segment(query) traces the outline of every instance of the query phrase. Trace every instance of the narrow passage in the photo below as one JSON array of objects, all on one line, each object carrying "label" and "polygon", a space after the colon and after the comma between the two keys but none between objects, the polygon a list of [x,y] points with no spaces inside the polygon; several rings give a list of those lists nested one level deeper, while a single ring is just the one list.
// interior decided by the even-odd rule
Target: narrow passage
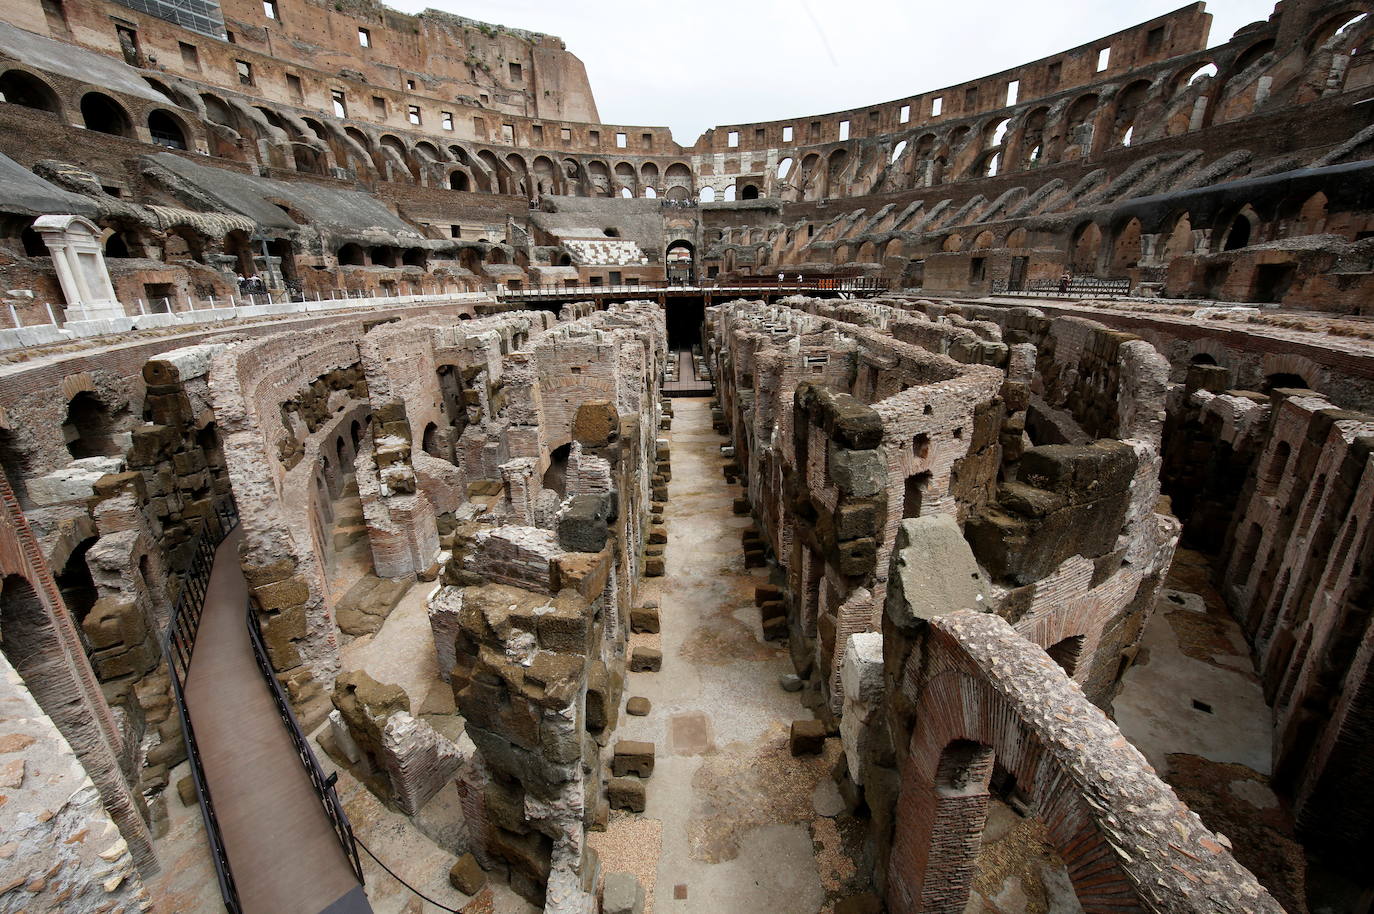
[{"label": "narrow passage", "polygon": [[834,818],[842,805],[830,774],[840,750],[838,739],[828,740],[824,755],[793,759],[787,746],[791,720],[812,716],[778,681],[793,670],[784,647],[763,641],[753,588],[768,579],[768,569],[745,569],[740,534],[752,521],[732,513],[732,500],[742,489],[725,483],[720,447],[726,440],[712,429],[708,399],[674,399],[675,416],[670,437],[673,470],[665,516],[668,533],[666,576],[645,581],[643,597],[660,601],[661,635],[631,634],[631,644],[662,648],[662,672],[627,674],[625,697],[647,697],[653,705],[648,717],[622,715],[616,739],[651,740],[656,746],[656,770],[648,782],[645,814],[613,813],[607,833],[592,836],[606,870],[636,871],[645,885],[650,909],[660,912],[692,912],[808,914],[830,909],[834,899],[849,893],[854,866],[841,847],[846,818]]}]

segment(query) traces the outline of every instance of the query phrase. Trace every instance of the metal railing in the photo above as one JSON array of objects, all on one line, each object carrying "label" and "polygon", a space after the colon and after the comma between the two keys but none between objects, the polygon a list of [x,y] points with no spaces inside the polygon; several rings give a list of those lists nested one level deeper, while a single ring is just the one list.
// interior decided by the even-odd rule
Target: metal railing
[{"label": "metal railing", "polygon": [[570,297],[656,293],[660,292],[692,294],[696,293],[711,294],[745,291],[801,292],[806,291],[877,292],[888,291],[888,282],[880,278],[857,278],[826,277],[806,279],[778,281],[774,279],[754,278],[724,281],[712,280],[702,283],[687,283],[668,280],[635,280],[613,284],[544,284],[515,288],[505,287],[496,289],[494,295],[503,300],[544,297]]},{"label": "metal railing", "polygon": [[222,897],[227,910],[232,914],[241,912],[237,891],[184,693],[217,548],[239,521],[232,500],[216,505],[214,511],[207,516],[172,612],[162,646],[167,662],[193,780]]},{"label": "metal railing", "polygon": [[297,755],[303,765],[353,871],[360,884],[365,884],[361,861],[352,827],[335,790],[336,774],[325,774],[307,740],[276,675],[266,649],[252,604],[250,599],[246,605],[246,622],[256,662],[271,694],[279,715],[288,732]]},{"label": "metal railing", "polygon": [[[239,523],[236,507],[231,498],[215,506],[199,535],[163,640],[163,650],[168,662],[174,695],[186,745],[193,780],[224,905],[229,914],[241,914],[242,909],[184,692],[218,547]],[[353,830],[335,790],[336,775],[325,775],[308,743],[272,668],[251,601],[245,603],[245,621],[257,666],[264,679],[280,717],[354,873],[361,885],[365,881]]]},{"label": "metal railing", "polygon": [[1107,279],[1092,277],[1075,277],[1067,281],[1046,279],[1032,281],[1017,289],[1010,289],[1007,280],[994,280],[989,288],[992,294],[1004,294],[1030,296],[1100,296],[1115,297],[1130,296],[1132,285],[1130,279]]}]

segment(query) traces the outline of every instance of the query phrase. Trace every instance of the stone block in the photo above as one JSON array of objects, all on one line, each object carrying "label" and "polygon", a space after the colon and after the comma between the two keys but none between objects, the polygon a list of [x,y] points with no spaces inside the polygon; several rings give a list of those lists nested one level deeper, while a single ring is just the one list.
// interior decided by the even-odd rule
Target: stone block
[{"label": "stone block", "polygon": [[777,617],[765,620],[762,622],[762,630],[764,639],[770,641],[779,641],[787,639],[789,635],[789,628],[788,623],[785,617]]},{"label": "stone block", "polygon": [[902,631],[911,633],[919,622],[962,609],[983,612],[987,604],[988,594],[986,583],[977,562],[954,517],[940,514],[904,520],[899,528],[895,549],[893,572],[889,580],[886,610],[889,618]]},{"label": "stone block", "polygon": [[614,747],[612,759],[612,772],[615,777],[622,777],[631,772],[641,778],[648,778],[652,776],[655,762],[655,745],[651,742],[628,740],[619,740]]},{"label": "stone block", "polygon": [[605,546],[609,535],[608,522],[610,515],[610,498],[604,495],[582,494],[571,497],[560,511],[558,522],[558,543],[565,549],[576,552],[599,553]]},{"label": "stone block", "polygon": [[608,783],[608,798],[611,808],[625,810],[633,812],[644,812],[646,803],[646,791],[644,782],[640,778],[630,777],[612,777]]},{"label": "stone block", "polygon": [[651,709],[651,702],[647,698],[636,696],[629,699],[626,705],[626,713],[632,716],[647,716]]},{"label": "stone block", "polygon": [[650,526],[647,536],[647,542],[653,544],[667,543],[667,534],[666,527],[659,525]]},{"label": "stone block", "polygon": [[631,631],[639,633],[658,633],[660,629],[660,618],[657,608],[640,607],[631,609],[630,616]]},{"label": "stone block", "polygon": [[644,562],[644,575],[647,577],[662,577],[665,573],[665,563],[663,558],[658,556],[648,556]]},{"label": "stone block", "polygon": [[193,778],[188,775],[179,779],[176,786],[178,795],[182,805],[188,807],[197,805],[198,800]]},{"label": "stone block", "polygon": [[761,606],[765,602],[777,600],[782,600],[783,596],[782,588],[777,585],[769,583],[760,584],[755,587],[755,604]]},{"label": "stone block", "polygon": [[628,668],[633,672],[658,672],[662,665],[662,652],[657,649],[646,647],[635,647],[632,651]]},{"label": "stone block", "polygon": [[763,567],[766,565],[766,556],[762,549],[751,549],[744,552],[744,563],[746,568]]},{"label": "stone block", "polygon": [[837,489],[843,494],[860,497],[871,497],[880,494],[886,482],[886,468],[877,450],[852,450],[837,446],[832,442],[829,446],[829,460],[830,476]]},{"label": "stone block", "polygon": [[750,513],[750,502],[746,496],[740,496],[733,499],[732,506],[732,512],[736,515],[746,515]]},{"label": "stone block", "polygon": [[486,873],[482,870],[473,854],[467,852],[455,862],[449,872],[449,882],[456,889],[465,895],[472,896],[477,894],[485,885],[487,881]]},{"label": "stone block", "polygon": [[645,904],[645,892],[637,877],[632,873],[606,873],[602,895],[601,914],[642,914]]},{"label": "stone block", "polygon": [[791,725],[789,741],[789,746],[792,756],[799,756],[809,754],[819,754],[823,751],[826,734],[826,728],[823,722],[818,720],[794,720]]}]

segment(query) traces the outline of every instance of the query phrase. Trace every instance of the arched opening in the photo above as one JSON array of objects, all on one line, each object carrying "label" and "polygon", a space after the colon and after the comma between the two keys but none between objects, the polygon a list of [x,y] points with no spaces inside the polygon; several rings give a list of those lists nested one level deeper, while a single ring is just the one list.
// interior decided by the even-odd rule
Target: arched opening
[{"label": "arched opening", "polygon": [[1189,214],[1184,213],[1176,221],[1164,244],[1163,257],[1166,262],[1176,257],[1192,253],[1194,246],[1192,228]]},{"label": "arched opening", "polygon": [[84,126],[93,131],[132,138],[133,134],[132,122],[126,110],[112,98],[99,92],[90,92],[81,98],[80,109]]},{"label": "arched opening", "polygon": [[699,196],[699,201],[703,203],[714,203],[716,199],[716,192],[713,186],[704,186],[700,189]]},{"label": "arched opening", "polygon": [[167,230],[163,240],[163,261],[169,263],[190,261],[204,263],[204,239],[196,231],[184,226],[177,226]]},{"label": "arched opening", "polygon": [[[915,518],[921,516],[922,506],[925,495],[929,488],[932,477],[931,472],[921,472],[907,477],[904,485],[903,518]],[[919,440],[922,436],[917,436],[917,443],[913,445],[919,455],[922,449],[922,444]],[[928,438],[924,445],[928,449]]]},{"label": "arched opening", "polygon": [[224,252],[236,258],[236,269],[237,274],[245,277],[255,275],[257,271],[250,238],[245,230],[233,230],[226,235],[223,241]]},{"label": "arched opening", "polygon": [[566,471],[571,449],[571,443],[567,443],[556,448],[551,451],[549,465],[544,474],[541,483],[543,488],[553,490],[561,499],[566,493]]},{"label": "arched opening", "polygon": [[1250,47],[1237,58],[1231,69],[1231,74],[1241,74],[1257,63],[1265,55],[1275,48],[1275,43],[1273,39],[1265,39]]},{"label": "arched opening", "polygon": [[668,245],[665,255],[667,277],[670,282],[685,283],[692,283],[694,272],[693,266],[694,254],[694,248],[689,242],[682,240],[676,240]]},{"label": "arched opening", "polygon": [[53,113],[60,114],[60,104],[57,95],[47,83],[29,73],[18,70],[10,70],[0,76],[0,100],[12,104]]},{"label": "arched opening", "polygon": [[373,265],[394,268],[398,265],[397,249],[393,247],[380,245],[369,248],[369,254]]},{"label": "arched opening", "polygon": [[164,147],[182,150],[186,150],[188,146],[186,135],[179,122],[173,116],[162,110],[154,110],[148,116],[148,127],[153,143]]},{"label": "arched opening", "polygon": [[116,456],[121,452],[115,440],[116,427],[107,406],[89,391],[81,391],[70,400],[63,432],[67,442],[67,449],[73,459],[101,456]]},{"label": "arched opening", "polygon": [[449,189],[457,191],[468,192],[471,188],[470,180],[467,174],[462,171],[456,170],[449,174]]},{"label": "arched opening", "polygon": [[1283,372],[1277,372],[1267,375],[1263,384],[1262,392],[1267,394],[1279,389],[1303,389],[1310,390],[1315,389],[1301,376],[1295,373]]},{"label": "arched opening", "polygon": [[1243,213],[1239,213],[1232,221],[1223,241],[1222,250],[1227,251],[1237,250],[1248,246],[1251,240],[1252,228],[1251,220]]},{"label": "arched opening", "polygon": [[1112,275],[1121,276],[1137,266],[1142,252],[1142,226],[1138,219],[1132,218],[1119,230],[1113,252]]},{"label": "arched opening", "polygon": [[294,170],[299,173],[323,176],[326,174],[326,159],[319,149],[303,142],[291,143]]},{"label": "arched opening", "polygon": [[128,258],[132,256],[128,243],[121,232],[113,231],[106,239],[103,248],[105,258]]},{"label": "arched opening", "polygon": [[427,254],[423,248],[406,248],[402,255],[402,263],[406,266],[413,266],[423,268],[427,268]]},{"label": "arched opening", "polygon": [[1208,353],[1202,352],[1193,355],[1190,359],[1190,364],[1212,366],[1217,366],[1218,363],[1215,357]]},{"label": "arched opening", "polygon": [[657,197],[657,190],[652,186],[646,185],[644,188],[644,197],[646,198],[653,199]]},{"label": "arched opening", "polygon": [[724,191],[724,202],[733,202],[736,200],[737,192],[736,184],[728,184]]},{"label": "arched opening", "polygon": [[1145,103],[1150,85],[1147,80],[1137,80],[1129,85],[1118,95],[1112,130],[1112,143],[1123,146],[1129,146],[1134,136],[1134,126]]},{"label": "arched opening", "polygon": [[987,145],[990,147],[998,147],[1002,145],[1007,134],[1010,123],[1010,118],[997,122],[988,135],[988,140]]},{"label": "arched opening", "polygon": [[1053,661],[1060,666],[1068,676],[1073,677],[1080,661],[1085,639],[1085,635],[1078,635],[1065,638],[1045,650]]},{"label": "arched opening", "polygon": [[443,459],[445,456],[440,445],[438,434],[438,427],[436,423],[431,422],[426,425],[422,435],[422,450],[428,455],[432,457]]},{"label": "arched opening", "polygon": [[82,624],[100,596],[87,562],[86,557],[89,550],[97,541],[97,537],[92,536],[81,542],[72,552],[54,580],[64,603],[79,632]]},{"label": "arched opening", "polygon": [[340,265],[357,266],[362,266],[366,265],[366,255],[364,249],[359,245],[355,243],[348,243],[339,248],[337,255],[337,260]]},{"label": "arched opening", "polygon": [[633,199],[633,194],[632,190],[628,187],[622,187],[620,190],[620,197],[624,199]]},{"label": "arched opening", "polygon": [[777,176],[778,180],[785,180],[790,172],[794,161],[791,157],[781,159],[777,166]]},{"label": "arched opening", "polygon": [[1271,457],[1259,478],[1260,495],[1272,495],[1277,489],[1287,468],[1291,454],[1291,445],[1286,441],[1279,441]]},{"label": "arched opening", "polygon": [[1073,273],[1094,274],[1097,268],[1097,262],[1102,240],[1101,229],[1094,223],[1090,222],[1080,226],[1074,235],[1071,256],[1071,269]]},{"label": "arched opening", "polygon": [[740,192],[740,199],[749,200],[758,199],[760,196],[759,188],[755,185],[751,184],[745,184]]}]

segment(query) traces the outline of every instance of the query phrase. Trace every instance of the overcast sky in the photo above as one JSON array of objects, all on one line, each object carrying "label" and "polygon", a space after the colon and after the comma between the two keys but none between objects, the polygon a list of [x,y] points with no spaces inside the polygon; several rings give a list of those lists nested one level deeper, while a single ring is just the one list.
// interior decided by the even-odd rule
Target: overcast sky
[{"label": "overcast sky", "polygon": [[[857,107],[932,90],[996,72],[1076,46],[1183,6],[1179,0],[982,0],[681,0],[387,0],[388,5],[412,13],[431,6],[476,19],[558,35],[586,66],[602,120],[606,123],[671,127],[678,143],[689,147],[706,128],[721,124],[781,119]],[[1273,0],[1209,0],[1207,7],[1214,17],[1209,45],[1221,44],[1242,26],[1269,17]]]}]

